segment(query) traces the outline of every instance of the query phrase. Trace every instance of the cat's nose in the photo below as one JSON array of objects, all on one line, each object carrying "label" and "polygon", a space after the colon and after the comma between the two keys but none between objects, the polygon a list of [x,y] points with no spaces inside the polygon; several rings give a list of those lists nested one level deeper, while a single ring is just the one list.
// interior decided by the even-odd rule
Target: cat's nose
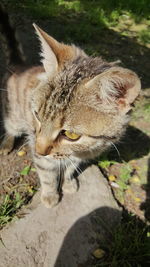
[{"label": "cat's nose", "polygon": [[36,141],[35,150],[37,154],[45,156],[50,154],[51,151],[53,147],[52,146],[48,140],[44,137],[40,137],[42,136],[38,137]]}]

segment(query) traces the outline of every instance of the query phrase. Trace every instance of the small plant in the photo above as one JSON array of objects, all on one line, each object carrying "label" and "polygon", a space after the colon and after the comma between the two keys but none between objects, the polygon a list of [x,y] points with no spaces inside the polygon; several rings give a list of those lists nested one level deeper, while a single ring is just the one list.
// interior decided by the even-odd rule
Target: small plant
[{"label": "small plant", "polygon": [[4,198],[3,202],[0,207],[0,229],[7,223],[11,221],[14,216],[14,215],[19,208],[23,205],[24,201],[24,200],[18,192],[15,192],[11,195],[6,194]]},{"label": "small plant", "polygon": [[150,42],[150,29],[146,29],[139,32],[139,37],[138,37],[140,41],[144,44],[149,44]]},{"label": "small plant", "polygon": [[106,168],[110,167],[110,165],[117,163],[114,161],[110,161],[106,159],[107,160],[102,160],[98,162],[98,166],[104,169],[108,169]]},{"label": "small plant", "polygon": [[124,191],[125,190],[128,188],[128,184],[129,180],[131,177],[132,168],[131,167],[129,164],[124,165],[121,169],[120,172],[119,180],[117,182],[118,186],[119,184],[120,189]]},{"label": "small plant", "polygon": [[22,175],[28,175],[31,169],[31,166],[25,166],[24,169],[19,173]]}]

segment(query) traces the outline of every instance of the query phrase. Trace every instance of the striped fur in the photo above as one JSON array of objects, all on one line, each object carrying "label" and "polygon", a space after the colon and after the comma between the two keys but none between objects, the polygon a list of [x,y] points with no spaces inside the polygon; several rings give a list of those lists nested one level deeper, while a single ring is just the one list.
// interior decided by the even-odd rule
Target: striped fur
[{"label": "striped fur", "polygon": [[[69,46],[59,43],[35,25],[42,47],[42,54],[44,58],[42,60],[43,66],[28,68],[22,71],[17,67],[15,72],[8,78],[6,83],[7,91],[5,94],[7,101],[4,107],[4,116],[5,128],[8,138],[3,140],[0,153],[5,154],[9,153],[13,146],[14,137],[22,135],[23,133],[27,134],[30,146],[32,151],[35,164],[41,182],[42,190],[41,198],[46,207],[50,207],[56,205],[59,200],[59,195],[61,188],[61,182],[63,179],[63,191],[70,192],[76,191],[78,187],[73,177],[74,171],[80,172],[79,165],[81,162],[95,157],[112,144],[112,140],[117,141],[124,131],[128,120],[127,112],[131,109],[131,105],[139,94],[140,88],[140,82],[136,74],[129,70],[116,66],[116,64],[103,61],[100,57],[93,58],[86,55],[81,49],[74,46]],[[65,130],[78,134],[78,140],[72,141],[67,139],[64,134]]]}]

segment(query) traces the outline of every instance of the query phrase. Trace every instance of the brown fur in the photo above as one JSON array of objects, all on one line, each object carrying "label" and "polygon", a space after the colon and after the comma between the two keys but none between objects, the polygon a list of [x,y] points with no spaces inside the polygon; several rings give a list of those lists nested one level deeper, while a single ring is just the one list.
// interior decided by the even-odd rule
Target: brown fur
[{"label": "brown fur", "polygon": [[[58,203],[59,198],[58,187],[59,165],[63,164],[65,179],[63,189],[70,192],[77,189],[77,185],[73,181],[71,184],[74,168],[78,168],[80,162],[97,156],[114,142],[118,140],[124,131],[128,120],[127,114],[131,107],[140,90],[140,81],[135,73],[127,69],[119,67],[112,63],[105,62],[99,57],[95,58],[89,57],[78,47],[61,44],[51,37],[38,27],[34,25],[41,42],[43,60],[42,58],[43,67],[34,67],[21,72],[15,73],[8,79],[7,83],[8,101],[7,112],[5,112],[5,128],[10,138],[10,142],[3,141],[1,153],[7,153],[13,147],[13,137],[18,136],[24,133],[28,134],[30,144],[42,187],[42,200],[48,208]],[[68,140],[65,135],[65,130],[75,133],[80,137],[76,140]]]}]

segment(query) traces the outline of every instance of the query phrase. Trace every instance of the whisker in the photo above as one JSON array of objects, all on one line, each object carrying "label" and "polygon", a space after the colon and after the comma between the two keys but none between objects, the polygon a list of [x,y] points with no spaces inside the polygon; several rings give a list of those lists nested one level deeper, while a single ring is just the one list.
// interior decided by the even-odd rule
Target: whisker
[{"label": "whisker", "polygon": [[15,152],[17,153],[28,144],[28,139],[24,144],[20,146],[18,150]]},{"label": "whisker", "polygon": [[118,149],[114,143],[110,141],[110,142],[113,146],[117,152],[118,155],[121,160],[122,160],[121,157],[121,155]]},{"label": "whisker", "polygon": [[[74,179],[73,172],[70,176],[70,173],[68,178],[70,181],[73,177]],[[64,162],[66,171],[67,169],[67,165],[65,161]],[[72,174],[72,178],[71,176]]]},{"label": "whisker", "polygon": [[61,160],[60,159],[57,161],[59,170],[59,175],[58,180],[59,178],[58,185],[58,192],[62,191],[61,190],[62,184],[61,169]]},{"label": "whisker", "polygon": [[28,144],[28,141],[27,141],[22,145],[21,145],[17,151],[16,151],[14,156],[11,160],[11,162],[17,157],[17,153],[24,147]]},{"label": "whisker", "polygon": [[67,159],[69,159],[71,163],[79,175],[83,172],[82,171],[78,166],[75,166],[74,162],[67,156],[66,155]]}]

